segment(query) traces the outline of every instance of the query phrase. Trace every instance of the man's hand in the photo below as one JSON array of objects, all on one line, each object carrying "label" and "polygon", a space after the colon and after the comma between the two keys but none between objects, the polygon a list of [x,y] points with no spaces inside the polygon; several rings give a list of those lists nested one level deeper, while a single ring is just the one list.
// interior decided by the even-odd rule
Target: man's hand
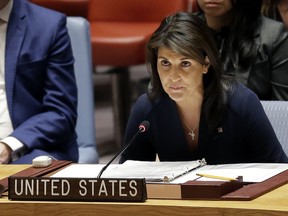
[{"label": "man's hand", "polygon": [[11,155],[12,151],[10,147],[4,143],[2,142],[0,142],[0,164],[8,164],[11,160]]}]

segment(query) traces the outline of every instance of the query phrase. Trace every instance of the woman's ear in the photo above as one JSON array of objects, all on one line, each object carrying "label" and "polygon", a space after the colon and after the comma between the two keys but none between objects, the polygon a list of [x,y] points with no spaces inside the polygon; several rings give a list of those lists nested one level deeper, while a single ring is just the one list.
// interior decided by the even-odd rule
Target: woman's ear
[{"label": "woman's ear", "polygon": [[206,74],[207,73],[210,66],[210,61],[207,55],[204,60],[203,70],[203,74]]}]

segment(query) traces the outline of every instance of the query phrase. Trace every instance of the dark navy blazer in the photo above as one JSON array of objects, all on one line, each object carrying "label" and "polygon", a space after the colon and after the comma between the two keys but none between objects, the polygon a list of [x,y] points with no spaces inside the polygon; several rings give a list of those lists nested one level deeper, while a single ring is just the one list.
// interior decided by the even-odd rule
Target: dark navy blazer
[{"label": "dark navy blazer", "polygon": [[5,78],[8,106],[14,130],[11,136],[17,138],[27,146],[28,151],[26,155],[15,163],[30,163],[35,156],[39,155],[48,154],[58,159],[77,161],[78,157],[75,128],[77,116],[77,89],[74,74],[74,61],[70,41],[66,27],[66,17],[62,14],[32,4],[25,0],[14,0],[9,22],[7,28],[5,62]]},{"label": "dark navy blazer", "polygon": [[199,141],[197,150],[193,151],[189,150],[185,137],[184,131],[174,101],[170,99],[168,95],[164,94],[159,100],[153,102],[149,101],[146,94],[139,97],[134,106],[126,129],[125,140],[126,144],[138,130],[138,125],[144,120],[150,121],[150,129],[144,133],[140,133],[133,144],[124,152],[120,161],[131,160],[139,160],[150,161],[155,160],[156,152],[161,161],[184,161],[195,160],[205,158],[208,164],[234,163],[255,162],[288,162],[288,159],[283,150],[267,117],[258,98],[252,91],[240,84],[235,87],[234,92],[229,100],[227,111],[221,124],[215,131],[209,133],[203,110],[200,118]]}]

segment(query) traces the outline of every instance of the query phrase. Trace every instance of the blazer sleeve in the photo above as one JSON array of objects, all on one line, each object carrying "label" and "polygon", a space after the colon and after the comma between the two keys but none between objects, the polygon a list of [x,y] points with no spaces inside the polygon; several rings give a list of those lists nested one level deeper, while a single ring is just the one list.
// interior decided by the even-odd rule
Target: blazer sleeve
[{"label": "blazer sleeve", "polygon": [[288,100],[288,51],[287,53],[288,47],[288,31],[282,23],[273,20],[265,19],[263,25],[261,29],[261,38],[263,45],[267,51],[268,56],[270,64],[270,80],[272,91],[271,100]]},{"label": "blazer sleeve", "polygon": [[151,138],[151,131],[153,131],[153,125],[146,133],[141,133],[134,137],[137,132],[140,125],[142,121],[147,120],[150,122],[150,115],[153,109],[153,105],[149,101],[146,94],[142,94],[137,100],[133,106],[126,128],[125,132],[124,141],[126,145],[133,140],[133,142],[130,147],[125,150],[122,154],[119,162],[122,163],[128,160],[154,161],[156,157],[156,153],[154,149],[153,144],[150,142]]}]

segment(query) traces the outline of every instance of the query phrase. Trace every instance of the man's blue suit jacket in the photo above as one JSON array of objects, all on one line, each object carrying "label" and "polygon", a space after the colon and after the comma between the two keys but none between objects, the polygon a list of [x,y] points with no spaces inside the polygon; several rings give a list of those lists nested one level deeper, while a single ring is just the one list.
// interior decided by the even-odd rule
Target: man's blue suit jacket
[{"label": "man's blue suit jacket", "polygon": [[62,14],[35,5],[30,3],[25,0],[14,0],[13,6],[7,28],[5,62],[5,77],[8,107],[14,130],[11,136],[17,138],[27,146],[28,151],[26,155],[19,159],[16,163],[30,163],[35,156],[42,155],[50,155],[58,159],[65,160],[71,160],[77,163],[78,157],[78,152],[75,128],[77,116],[77,89],[74,74],[74,61],[69,36],[66,27],[66,17]]}]

